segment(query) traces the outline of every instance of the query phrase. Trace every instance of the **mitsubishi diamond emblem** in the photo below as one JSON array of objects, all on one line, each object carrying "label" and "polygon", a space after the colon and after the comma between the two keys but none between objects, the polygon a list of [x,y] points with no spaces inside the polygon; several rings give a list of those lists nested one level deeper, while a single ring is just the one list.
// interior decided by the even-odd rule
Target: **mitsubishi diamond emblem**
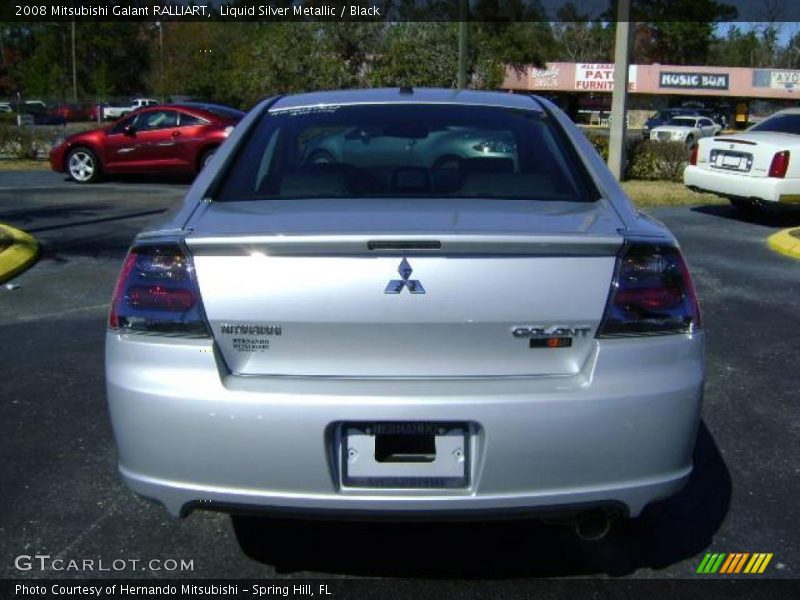
[{"label": "mitsubishi diamond emblem", "polygon": [[409,279],[413,271],[405,257],[401,262],[398,268],[398,272],[402,279],[396,280],[391,280],[387,285],[384,292],[386,294],[399,294],[406,286],[411,294],[425,294],[425,290],[419,280]]}]

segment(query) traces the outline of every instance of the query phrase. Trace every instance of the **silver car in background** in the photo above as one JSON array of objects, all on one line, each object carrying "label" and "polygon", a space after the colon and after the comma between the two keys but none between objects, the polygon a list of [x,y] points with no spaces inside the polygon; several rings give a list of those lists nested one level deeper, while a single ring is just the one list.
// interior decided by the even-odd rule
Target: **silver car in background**
[{"label": "silver car in background", "polygon": [[[176,517],[197,508],[423,518],[547,512],[638,515],[648,503],[675,494],[690,477],[704,381],[704,337],[694,287],[675,239],[663,225],[637,212],[583,134],[552,103],[537,97],[474,91],[390,89],[303,94],[264,100],[245,117],[195,181],[182,207],[170,220],[139,235],[126,258],[115,290],[106,342],[107,391],[123,479],[136,493],[158,500]],[[361,129],[394,140],[346,162],[310,160],[313,141]],[[414,156],[442,130],[456,131],[453,154],[465,145],[460,139],[503,140],[503,152],[438,165]]]}]

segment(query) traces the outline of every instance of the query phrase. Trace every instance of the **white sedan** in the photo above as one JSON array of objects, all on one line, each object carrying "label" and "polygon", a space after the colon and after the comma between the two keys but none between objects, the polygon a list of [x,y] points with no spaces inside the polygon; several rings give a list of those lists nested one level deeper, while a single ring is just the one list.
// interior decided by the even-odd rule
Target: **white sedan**
[{"label": "white sedan", "polygon": [[710,119],[706,117],[694,116],[679,116],[671,119],[665,124],[652,129],[650,133],[650,139],[654,141],[671,141],[684,142],[689,146],[693,146],[700,138],[716,136],[721,130],[721,126]]},{"label": "white sedan", "polygon": [[791,159],[792,155],[800,158],[800,108],[781,110],[742,133],[701,140],[684,172],[684,184],[691,189],[714,193],[727,198],[737,207],[748,208],[789,203],[800,205],[800,161]]}]

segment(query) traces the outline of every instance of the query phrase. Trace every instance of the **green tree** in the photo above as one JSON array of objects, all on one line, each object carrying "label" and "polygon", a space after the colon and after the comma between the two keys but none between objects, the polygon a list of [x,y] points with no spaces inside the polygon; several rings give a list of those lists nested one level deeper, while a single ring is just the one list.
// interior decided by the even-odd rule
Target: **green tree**
[{"label": "green tree", "polygon": [[149,46],[149,61],[152,66],[148,80],[148,87],[157,92],[163,91],[166,96],[184,95],[227,102],[235,98],[229,88],[231,63],[243,52],[247,42],[247,23],[235,23],[223,24],[212,22],[189,21],[161,23],[165,72],[161,73],[161,52],[158,29],[154,28],[148,32],[152,40]]},{"label": "green tree", "polygon": [[[109,96],[126,96],[151,92],[148,80],[148,74],[151,68],[151,49],[154,45],[149,23],[121,22],[105,22],[101,23],[79,22],[76,26],[76,55],[79,95],[106,100]],[[68,32],[69,24],[59,22],[59,26]]]},{"label": "green tree", "polygon": [[795,68],[800,68],[800,32],[793,34],[785,48],[781,49],[780,56],[780,64],[788,68],[797,69]]},{"label": "green tree", "polygon": [[43,24],[30,29],[30,35],[33,40],[33,51],[18,67],[22,73],[20,79],[24,92],[27,97],[62,99],[66,97],[71,66],[67,59],[69,55],[69,47],[64,28],[51,24]]},{"label": "green tree", "polygon": [[[785,49],[779,48],[777,28],[768,24],[764,24],[745,31],[736,24],[729,27],[725,36],[716,40],[711,49],[709,57],[709,64],[725,66],[735,66],[755,68],[765,68],[785,66],[791,66],[792,44],[791,40]],[[791,63],[787,65],[787,58]]]},{"label": "green tree", "polygon": [[555,49],[552,55],[554,60],[573,62],[608,62],[612,60],[614,39],[611,34],[613,30],[610,24],[599,21],[590,20],[588,13],[582,12],[573,2],[568,2],[557,11],[558,21],[552,24],[555,44]]},{"label": "green tree", "polygon": [[717,0],[636,0],[632,9],[632,19],[640,24],[637,28],[634,46],[634,61],[643,64],[659,63],[666,64],[703,64],[707,61],[711,47],[715,39],[715,24],[724,21],[731,21],[737,17],[737,8]]},{"label": "green tree", "polygon": [[[72,23],[28,23],[2,26],[3,76],[0,80],[0,94],[13,97],[18,91],[28,97],[39,97],[61,102],[72,98]],[[108,96],[141,93],[145,90],[145,76],[150,68],[147,37],[142,35],[142,23],[99,23],[77,22],[75,26],[75,69],[79,98],[103,98]]]},{"label": "green tree", "polygon": [[455,87],[457,79],[458,51],[457,45],[458,23],[445,22],[412,23],[405,22],[391,25],[387,28],[382,44],[372,59],[367,82],[372,86],[422,86]]},{"label": "green tree", "polygon": [[320,23],[306,22],[296,23],[275,22],[269,23],[247,24],[247,44],[231,57],[228,73],[225,79],[232,95],[242,103],[249,104],[264,96],[280,93],[290,93],[335,87],[350,78],[352,67],[336,56],[333,50],[325,45],[327,41]]}]

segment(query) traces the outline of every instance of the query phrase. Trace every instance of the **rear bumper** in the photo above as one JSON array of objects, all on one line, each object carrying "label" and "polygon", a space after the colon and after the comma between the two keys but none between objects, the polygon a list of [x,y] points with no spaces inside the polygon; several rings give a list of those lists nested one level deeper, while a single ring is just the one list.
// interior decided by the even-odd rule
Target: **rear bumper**
[{"label": "rear bumper", "polygon": [[49,156],[49,161],[51,170],[61,173],[61,172],[65,172],[64,163],[64,150],[61,144],[51,149]]},{"label": "rear bumper", "polygon": [[[439,516],[568,509],[578,506],[621,505],[634,517],[649,503],[676,493],[688,480],[699,418],[704,376],[704,334],[631,340],[601,341],[579,376],[548,378],[381,380],[237,377],[229,375],[210,342],[108,334],[106,352],[108,397],[123,479],[133,491],[162,503],[174,516],[185,514],[190,508],[227,506],[307,513]],[[342,487],[337,431],[341,423],[351,421],[458,421],[472,424],[468,488],[445,490],[403,490]]]},{"label": "rear bumper", "polygon": [[754,177],[728,172],[721,172],[690,165],[684,170],[684,183],[687,187],[728,197],[747,199],[756,199],[767,202],[779,203],[792,203],[797,204],[800,200],[800,179],[780,179],[772,177]]}]

